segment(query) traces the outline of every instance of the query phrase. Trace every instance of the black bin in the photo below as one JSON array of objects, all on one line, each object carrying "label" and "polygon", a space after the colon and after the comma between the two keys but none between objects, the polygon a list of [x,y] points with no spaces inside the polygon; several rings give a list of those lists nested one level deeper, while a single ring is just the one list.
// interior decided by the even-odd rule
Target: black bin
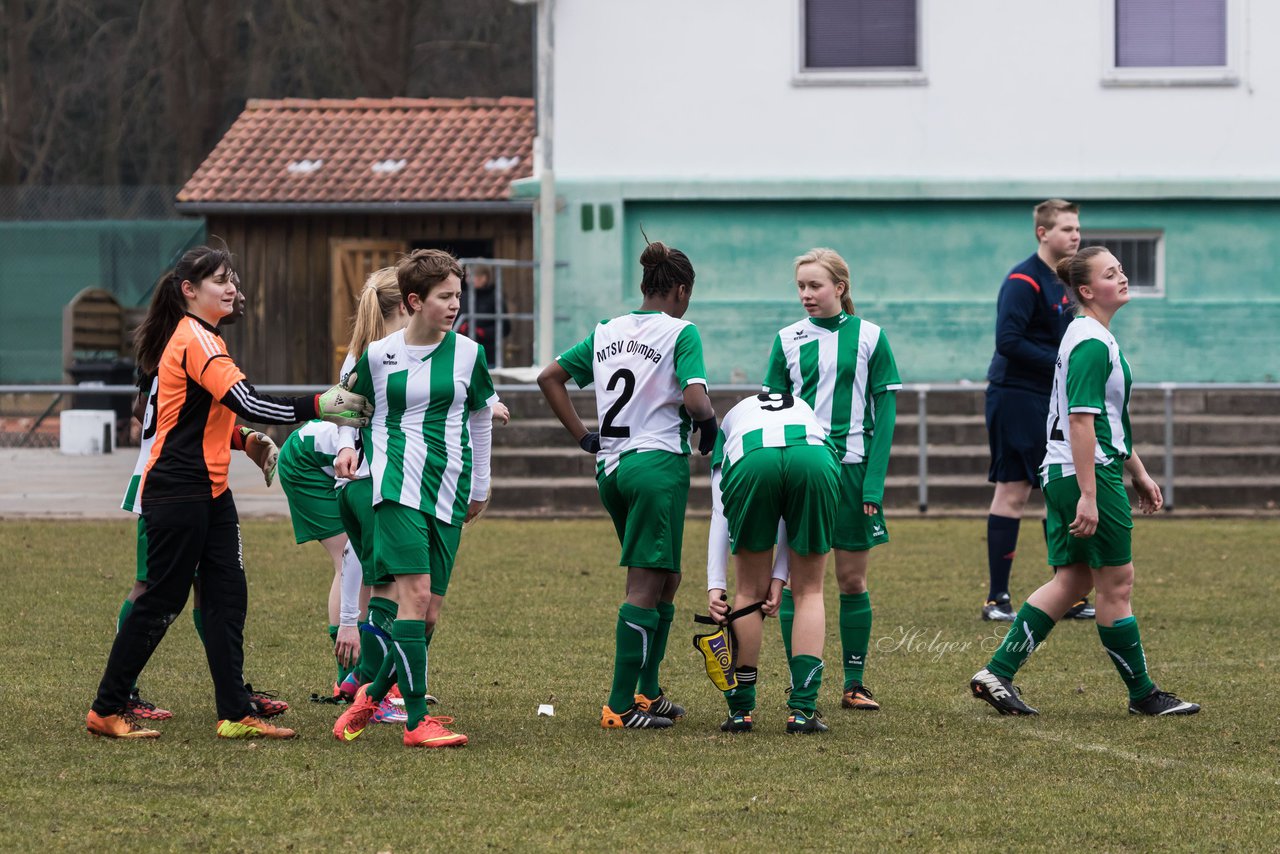
[{"label": "black bin", "polygon": [[[116,359],[107,361],[94,361],[76,360],[70,367],[69,372],[75,384],[91,383],[106,385],[121,385],[132,386],[135,382],[135,366],[131,359]],[[117,425],[128,425],[132,416],[133,395],[71,394],[71,409],[112,409],[115,413]]]}]

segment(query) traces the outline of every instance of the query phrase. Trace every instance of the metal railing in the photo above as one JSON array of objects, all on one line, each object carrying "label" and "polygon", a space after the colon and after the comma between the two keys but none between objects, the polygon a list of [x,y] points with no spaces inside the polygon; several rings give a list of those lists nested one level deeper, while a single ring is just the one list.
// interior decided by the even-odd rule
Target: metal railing
[{"label": "metal railing", "polygon": [[[1163,457],[1162,488],[1165,510],[1173,510],[1175,497],[1175,463],[1174,448],[1175,394],[1181,391],[1259,391],[1280,393],[1280,383],[1198,383],[1162,382],[1133,384],[1132,391],[1161,391],[1163,399]],[[913,393],[917,396],[918,490],[918,504],[920,513],[927,513],[929,501],[929,462],[928,445],[929,423],[928,400],[931,394],[978,393],[985,389],[985,383],[917,383],[903,385],[900,395]],[[0,394],[16,394],[95,395],[108,396],[137,394],[137,388],[131,385],[0,385]],[[297,395],[324,391],[327,386],[311,385],[262,385],[257,390],[270,394]],[[757,385],[730,384],[713,386],[714,392],[733,392],[745,395],[760,391]],[[499,385],[498,391],[537,391],[537,385]],[[51,412],[59,401],[55,400],[45,412]]]}]

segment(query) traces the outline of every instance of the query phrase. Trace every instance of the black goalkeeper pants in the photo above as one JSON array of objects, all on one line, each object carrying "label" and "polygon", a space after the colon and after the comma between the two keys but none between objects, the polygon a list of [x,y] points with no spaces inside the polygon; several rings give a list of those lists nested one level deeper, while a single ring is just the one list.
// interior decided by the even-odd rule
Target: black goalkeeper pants
[{"label": "black goalkeeper pants", "polygon": [[168,629],[186,604],[197,568],[199,572],[206,655],[214,686],[218,719],[239,720],[250,713],[250,701],[243,682],[243,635],[247,606],[247,588],[242,559],[238,514],[229,489],[216,499],[147,505],[144,498],[143,517],[147,533],[147,590],[140,595],[116,635],[92,710],[101,715],[117,714],[124,710],[133,685]]}]

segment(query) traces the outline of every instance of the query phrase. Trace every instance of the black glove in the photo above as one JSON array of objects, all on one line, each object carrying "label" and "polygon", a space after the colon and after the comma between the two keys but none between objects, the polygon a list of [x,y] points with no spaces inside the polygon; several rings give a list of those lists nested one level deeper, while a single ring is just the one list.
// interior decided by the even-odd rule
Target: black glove
[{"label": "black glove", "polygon": [[706,456],[714,449],[718,433],[718,423],[714,414],[706,420],[695,422],[695,427],[699,434],[699,451],[701,455]]},{"label": "black glove", "polygon": [[583,435],[579,441],[580,447],[585,451],[592,454],[598,453],[601,447],[600,434],[597,432],[588,432]]}]

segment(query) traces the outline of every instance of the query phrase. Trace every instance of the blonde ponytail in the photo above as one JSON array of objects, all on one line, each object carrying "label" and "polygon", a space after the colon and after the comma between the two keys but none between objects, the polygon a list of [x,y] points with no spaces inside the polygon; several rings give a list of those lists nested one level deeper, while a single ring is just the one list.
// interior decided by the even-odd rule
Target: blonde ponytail
[{"label": "blonde ponytail", "polygon": [[369,276],[358,300],[348,352],[356,359],[363,355],[370,343],[386,336],[386,319],[390,317],[401,303],[401,296],[394,267],[385,267],[376,271]]}]

